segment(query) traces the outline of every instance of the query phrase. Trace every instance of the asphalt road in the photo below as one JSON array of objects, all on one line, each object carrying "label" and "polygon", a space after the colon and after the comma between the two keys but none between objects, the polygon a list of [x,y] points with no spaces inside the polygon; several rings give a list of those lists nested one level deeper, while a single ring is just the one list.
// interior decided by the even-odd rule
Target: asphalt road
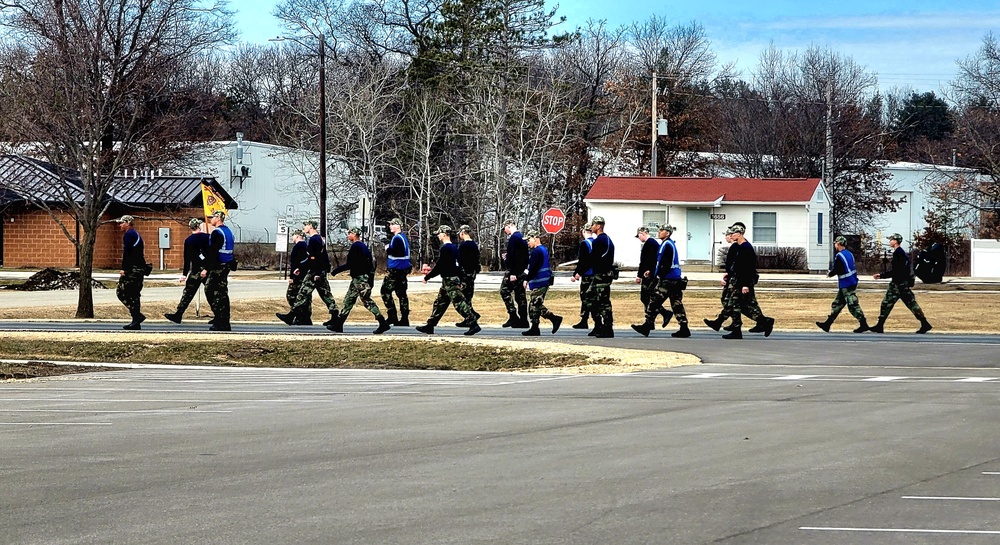
[{"label": "asphalt road", "polygon": [[[593,344],[596,350],[639,347],[692,351],[710,363],[654,372],[600,376],[531,375],[498,373],[188,368],[145,368],[0,385],[0,529],[0,543],[61,543],[614,544],[909,544],[1000,543],[1000,453],[995,424],[1000,414],[1000,338],[993,336],[835,335],[777,332],[772,337],[727,343],[703,330],[688,340],[644,339],[624,333],[599,343],[571,330],[565,340]],[[239,325],[237,329],[288,330],[271,326]],[[510,330],[487,330],[488,335],[514,338]],[[121,324],[87,324],[112,330]],[[37,326],[4,323],[6,329]]]}]

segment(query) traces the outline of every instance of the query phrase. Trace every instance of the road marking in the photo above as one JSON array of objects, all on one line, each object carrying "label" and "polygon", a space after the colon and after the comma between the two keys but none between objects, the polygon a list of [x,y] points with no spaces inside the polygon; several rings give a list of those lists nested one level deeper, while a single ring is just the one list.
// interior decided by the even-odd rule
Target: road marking
[{"label": "road marking", "polygon": [[880,376],[878,377],[874,377],[863,379],[863,381],[868,382],[888,382],[906,379],[908,377],[890,376]]},{"label": "road marking", "polygon": [[684,375],[680,378],[706,379],[722,377],[728,375],[728,373],[700,373],[698,374]]},{"label": "road marking", "polygon": [[59,422],[47,422],[43,423],[35,422],[0,422],[0,426],[108,426],[113,425],[109,422],[87,423]]},{"label": "road marking", "polygon": [[93,414],[97,413],[118,414],[177,414],[200,413],[231,413],[234,411],[226,410],[176,410],[162,409],[140,410],[106,410],[96,409],[90,410],[68,409],[2,409],[6,413],[80,413]]},{"label": "road marking", "polygon": [[1000,498],[996,497],[957,497],[935,496],[902,496],[901,499],[926,500],[953,501],[1000,501]]},{"label": "road marking", "polygon": [[817,377],[817,375],[783,375],[785,376],[780,376],[770,377],[774,380],[803,380]]},{"label": "road marking", "polygon": [[979,383],[992,381],[997,379],[993,377],[971,377],[957,380],[954,382],[964,382]]},{"label": "road marking", "polygon": [[923,529],[901,528],[863,528],[841,527],[800,527],[799,530],[812,531],[864,532],[887,533],[916,533],[939,534],[967,534],[990,535],[1000,535],[1000,531],[982,530],[964,530],[942,529]]},{"label": "road marking", "polygon": [[988,472],[982,472],[983,475],[1000,475],[1000,472],[990,472],[986,471]]}]

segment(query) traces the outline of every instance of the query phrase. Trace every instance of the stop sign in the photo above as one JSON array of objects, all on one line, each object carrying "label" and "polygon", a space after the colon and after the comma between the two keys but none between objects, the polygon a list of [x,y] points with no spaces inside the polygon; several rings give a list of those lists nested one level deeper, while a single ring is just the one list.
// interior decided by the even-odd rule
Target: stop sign
[{"label": "stop sign", "polygon": [[564,228],[566,219],[563,211],[554,207],[547,210],[542,217],[542,229],[549,234],[555,234],[559,232]]}]

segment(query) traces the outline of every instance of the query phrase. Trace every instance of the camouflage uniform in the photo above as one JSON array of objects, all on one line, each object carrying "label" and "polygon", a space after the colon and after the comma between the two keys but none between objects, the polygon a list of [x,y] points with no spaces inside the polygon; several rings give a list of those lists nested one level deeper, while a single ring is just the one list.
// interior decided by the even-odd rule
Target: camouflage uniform
[{"label": "camouflage uniform", "polygon": [[228,293],[228,277],[230,271],[228,267],[223,269],[209,270],[206,275],[205,290],[206,299],[213,311],[216,318],[215,324],[228,324],[230,319],[230,301]]},{"label": "camouflage uniform", "polygon": [[723,309],[719,316],[719,320],[724,320],[726,316],[732,316],[732,327],[742,327],[742,315],[738,310],[738,302],[736,280],[734,275],[730,274],[722,291],[721,298]]},{"label": "camouflage uniform", "polygon": [[586,294],[591,290],[594,279],[593,275],[580,276],[580,293],[581,303],[580,316],[583,321],[586,321],[592,312],[592,310]]},{"label": "camouflage uniform", "polygon": [[338,313],[338,307],[332,293],[326,272],[317,273],[313,272],[306,272],[297,295],[291,312],[305,316],[307,312],[311,312],[312,293],[315,291],[326,305],[328,310],[332,316]]},{"label": "camouflage uniform", "polygon": [[754,288],[750,286],[748,294],[742,294],[742,288],[734,284],[734,288],[731,292],[727,301],[724,301],[724,308],[729,310],[729,314],[735,322],[740,319],[740,313],[755,321],[760,321],[765,318],[756,299]]},{"label": "camouflage uniform", "polygon": [[133,268],[125,271],[124,275],[119,277],[116,293],[118,299],[129,311],[131,317],[135,318],[141,315],[141,291],[143,287],[144,279],[144,269]]},{"label": "camouflage uniform", "polygon": [[408,275],[410,271],[399,269],[388,269],[383,279],[380,290],[380,295],[388,313],[392,314],[396,314],[396,306],[393,297],[393,292],[399,300],[399,313],[401,316],[408,315],[410,311],[407,292],[408,284]]},{"label": "camouflage uniform", "polygon": [[880,307],[879,322],[885,321],[896,302],[901,299],[905,305],[920,322],[925,322],[926,318],[911,289],[907,283],[903,282],[890,281],[887,291]]},{"label": "camouflage uniform", "polygon": [[530,290],[530,301],[528,309],[529,320],[533,324],[537,324],[541,317],[549,317],[553,314],[544,304],[545,297],[549,288],[547,285],[542,287]]},{"label": "camouflage uniform", "polygon": [[380,310],[371,298],[372,284],[372,275],[363,275],[353,278],[345,296],[341,313],[341,317],[346,317],[351,311],[356,301],[360,299],[362,303],[374,316],[378,317],[382,316]]},{"label": "camouflage uniform", "polygon": [[189,272],[186,278],[183,292],[176,311],[178,315],[183,314],[190,304],[196,295],[201,285],[205,283],[206,279],[201,276],[201,269],[197,269]]},{"label": "camouflage uniform", "polygon": [[611,287],[613,280],[613,273],[609,272],[592,275],[591,283],[584,295],[584,305],[591,310],[592,315],[602,323],[607,326],[613,325],[613,312],[611,300]]},{"label": "camouflage uniform", "polygon": [[433,326],[437,324],[443,316],[449,304],[453,305],[455,309],[462,317],[467,319],[474,316],[472,308],[463,294],[461,280],[458,276],[442,277],[442,285],[434,302],[431,316],[427,320],[428,325]]},{"label": "camouflage uniform", "polygon": [[865,317],[856,294],[856,285],[838,289],[837,296],[831,304],[831,312],[826,321],[832,323],[843,309],[846,305],[852,316],[860,321],[864,321]]},{"label": "camouflage uniform", "polygon": [[664,302],[669,300],[674,317],[680,325],[686,325],[688,322],[685,309],[682,302],[683,295],[682,282],[677,280],[661,279],[656,285],[650,296],[650,303],[646,306],[645,317],[647,323],[652,323],[662,312]]}]

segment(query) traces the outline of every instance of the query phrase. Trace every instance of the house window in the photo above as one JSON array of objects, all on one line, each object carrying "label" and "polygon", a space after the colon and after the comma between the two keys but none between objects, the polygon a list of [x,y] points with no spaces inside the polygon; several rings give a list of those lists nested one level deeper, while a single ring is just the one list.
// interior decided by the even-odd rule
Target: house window
[{"label": "house window", "polygon": [[642,225],[650,228],[651,232],[656,229],[661,225],[666,223],[666,210],[642,210]]},{"label": "house window", "polygon": [[768,243],[776,243],[776,212],[753,212],[753,241],[755,244]]},{"label": "house window", "polygon": [[823,213],[817,213],[817,244],[822,246],[823,242]]}]

